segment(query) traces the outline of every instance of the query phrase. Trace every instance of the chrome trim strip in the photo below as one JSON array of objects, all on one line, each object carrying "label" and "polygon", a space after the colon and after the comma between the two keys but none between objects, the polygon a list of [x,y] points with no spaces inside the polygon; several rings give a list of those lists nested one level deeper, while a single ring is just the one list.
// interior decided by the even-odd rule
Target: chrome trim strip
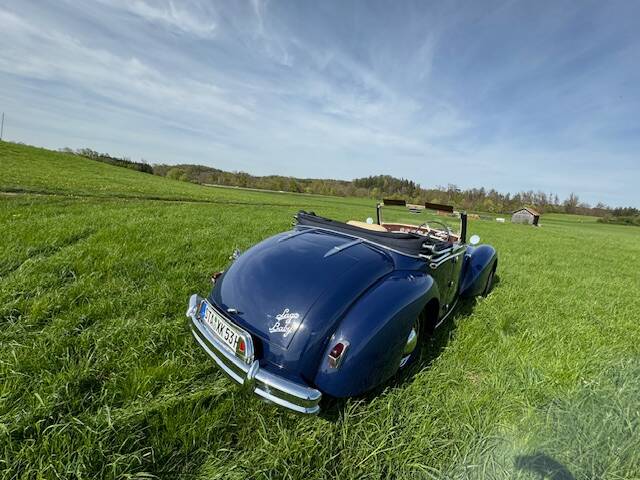
[{"label": "chrome trim strip", "polygon": [[277,242],[279,243],[290,239],[297,236],[305,233],[309,233],[315,230],[315,227],[310,227],[306,230],[299,230],[292,233],[284,237],[279,239]]},{"label": "chrome trim strip", "polygon": [[435,260],[436,261],[430,263],[429,267],[432,269],[436,269],[437,268],[441,265],[445,263],[449,260],[453,258],[457,257],[465,253],[465,250],[463,250],[443,258],[439,258]]},{"label": "chrome trim strip", "polygon": [[286,379],[260,368],[258,360],[249,365],[228,351],[221,342],[210,333],[196,315],[192,305],[199,305],[203,299],[194,293],[190,299],[187,315],[191,320],[190,324],[193,336],[202,348],[231,379],[266,400],[299,413],[310,414],[317,414],[320,409],[319,405],[322,395],[319,390]]},{"label": "chrome trim strip", "polygon": [[428,246],[432,253],[429,255],[425,254],[421,254],[422,257],[433,262],[434,258],[436,262],[443,259],[443,255],[454,254],[450,256],[455,256],[460,253],[459,250],[466,250],[466,244],[460,243],[454,243],[453,245],[443,250],[435,251],[434,250],[433,246]]},{"label": "chrome trim strip", "polygon": [[325,253],[324,258],[326,258],[349,248],[358,244],[363,243],[363,240],[358,238],[354,240],[334,247]]},{"label": "chrome trim strip", "polygon": [[[340,366],[345,355],[351,343],[345,340],[340,340],[334,343],[334,348],[339,343],[343,343],[343,350],[337,358],[331,356],[331,351],[329,354],[329,367],[337,370]],[[331,362],[332,358],[335,362],[332,366]]]},{"label": "chrome trim strip", "polygon": [[443,250],[433,251],[432,255],[431,256],[432,260],[435,256],[436,258],[445,256],[450,254],[453,252],[453,248],[451,246],[450,248],[444,249]]},{"label": "chrome trim strip", "polygon": [[457,305],[459,297],[458,296],[455,301],[451,308],[449,310],[437,323],[434,328],[435,329],[439,327],[454,311]]},{"label": "chrome trim strip", "polygon": [[196,340],[209,356],[213,358],[213,359],[223,371],[235,381],[238,383],[242,384],[244,380],[238,373],[243,371],[240,365],[237,365],[232,362],[227,363],[221,358],[211,349],[208,346],[205,342],[201,337],[198,331],[192,328],[192,334]]}]

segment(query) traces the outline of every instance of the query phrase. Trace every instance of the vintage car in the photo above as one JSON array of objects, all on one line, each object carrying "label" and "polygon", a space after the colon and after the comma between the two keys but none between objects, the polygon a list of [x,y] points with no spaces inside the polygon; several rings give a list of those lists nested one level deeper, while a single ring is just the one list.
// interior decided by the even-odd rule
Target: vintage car
[{"label": "vintage car", "polygon": [[[266,400],[298,412],[311,414],[319,412],[321,398],[357,396],[382,384],[416,358],[418,341],[451,315],[459,298],[486,294],[491,290],[497,266],[497,253],[490,245],[476,245],[480,239],[475,235],[467,243],[467,214],[454,212],[451,206],[429,204],[418,206],[395,200],[386,200],[377,206],[377,220],[339,222],[301,211],[295,216],[294,229],[272,236],[242,253],[237,252],[227,270],[212,275],[213,287],[207,298],[191,295],[187,312],[192,333],[201,347],[231,379]],[[416,209],[424,217],[419,225],[408,224],[406,219],[416,221]],[[459,228],[457,233],[451,226],[455,222]]]}]

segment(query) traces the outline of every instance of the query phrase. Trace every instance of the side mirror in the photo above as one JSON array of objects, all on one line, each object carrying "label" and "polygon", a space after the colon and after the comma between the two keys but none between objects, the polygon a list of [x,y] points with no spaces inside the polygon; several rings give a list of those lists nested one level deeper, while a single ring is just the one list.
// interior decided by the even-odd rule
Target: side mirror
[{"label": "side mirror", "polygon": [[477,245],[480,241],[480,237],[477,235],[475,234],[471,236],[469,242],[472,245]]},{"label": "side mirror", "polygon": [[369,224],[373,224],[373,219],[372,217],[368,217],[366,220],[366,223]]}]

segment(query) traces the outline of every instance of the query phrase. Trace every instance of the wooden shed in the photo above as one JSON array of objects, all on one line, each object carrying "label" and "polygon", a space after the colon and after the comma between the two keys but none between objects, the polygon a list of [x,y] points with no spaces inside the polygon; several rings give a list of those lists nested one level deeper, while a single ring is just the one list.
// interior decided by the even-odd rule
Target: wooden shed
[{"label": "wooden shed", "polygon": [[528,207],[524,207],[520,209],[513,212],[512,219],[512,223],[519,223],[530,224],[536,226],[539,224],[540,214],[536,211]]}]

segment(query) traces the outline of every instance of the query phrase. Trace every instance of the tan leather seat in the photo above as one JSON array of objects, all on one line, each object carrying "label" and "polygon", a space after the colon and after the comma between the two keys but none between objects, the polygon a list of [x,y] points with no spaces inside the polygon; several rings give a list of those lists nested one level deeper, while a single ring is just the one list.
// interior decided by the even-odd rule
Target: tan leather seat
[{"label": "tan leather seat", "polygon": [[377,224],[371,224],[364,222],[353,220],[351,220],[346,223],[349,225],[355,226],[364,229],[381,232],[387,232],[388,230],[382,226]]}]

